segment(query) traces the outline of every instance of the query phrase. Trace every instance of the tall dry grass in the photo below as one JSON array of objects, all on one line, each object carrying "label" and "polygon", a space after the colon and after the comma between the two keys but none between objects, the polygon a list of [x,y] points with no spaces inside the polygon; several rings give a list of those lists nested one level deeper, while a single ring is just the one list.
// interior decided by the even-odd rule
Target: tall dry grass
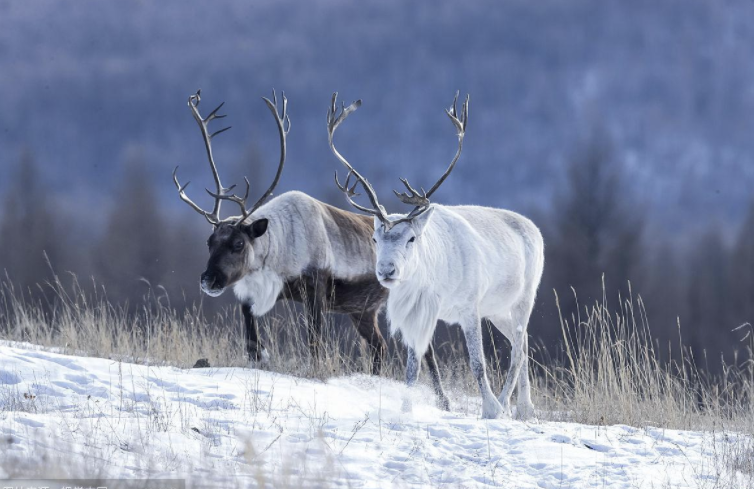
[{"label": "tall dry grass", "polygon": [[[629,286],[629,297],[618,297],[617,307],[612,310],[604,293],[601,301],[588,306],[569,318],[559,314],[565,354],[563,361],[535,367],[535,376],[546,412],[565,419],[591,424],[623,424],[681,429],[704,429],[723,428],[751,430],[754,425],[754,381],[753,342],[748,334],[749,344],[742,343],[743,355],[737,355],[735,364],[721,363],[721,373],[713,375],[700,368],[691,350],[684,345],[680,323],[677,344],[661,349],[653,339],[642,298],[633,296]],[[560,312],[560,301],[556,294],[556,305]]]},{"label": "tall dry grass", "polygon": [[[677,345],[661,349],[654,341],[642,298],[630,295],[618,298],[613,309],[605,293],[601,301],[581,307],[575,316],[560,318],[564,354],[545,363],[532,365],[535,404],[540,411],[540,419],[601,425],[620,424],[749,434],[720,450],[721,465],[754,477],[754,368],[751,337],[738,363],[722,365],[722,374],[712,375],[699,367],[696,359],[684,345],[680,324]],[[17,290],[9,280],[0,281],[0,338],[11,341],[26,342],[67,353],[122,359],[138,363],[167,364],[188,369],[198,358],[207,358],[214,367],[246,365],[241,315],[237,307],[206,318],[200,306],[178,310],[161,294],[152,292],[139,305],[123,306],[110,304],[104,291],[93,286],[83,288],[74,277],[67,286],[57,277],[50,283],[40,286],[40,294],[30,294]],[[316,361],[309,356],[306,317],[300,306],[284,302],[260,322],[260,333],[272,358],[266,368],[303,377],[323,378],[369,371],[369,352],[347,320],[334,314],[323,331],[323,355]],[[451,328],[451,339],[436,346],[444,380],[453,397],[477,395],[476,384],[469,371],[461,331]],[[403,376],[404,354],[400,345],[392,338],[383,375],[398,379]],[[500,389],[505,373],[500,367],[507,352],[504,348],[491,359],[490,376],[495,389]]]},{"label": "tall dry grass", "polygon": [[[720,476],[710,487],[754,487],[754,340],[749,323],[738,327],[747,343],[742,343],[743,355],[734,355],[735,363],[727,364],[721,360],[721,373],[713,375],[701,368],[690,349],[683,343],[682,330],[678,323],[678,343],[661,350],[653,338],[642,298],[633,296],[629,286],[629,297],[618,297],[615,310],[609,305],[603,284],[603,299],[585,307],[570,317],[559,314],[563,339],[564,360],[534,365],[533,374],[537,397],[535,401],[545,419],[570,421],[593,425],[623,424],[638,427],[652,427],[709,432],[715,455],[712,462]],[[560,302],[556,293],[555,302],[560,312]],[[735,481],[729,486],[720,481]]]},{"label": "tall dry grass", "polygon": [[[0,280],[0,340],[29,343],[68,354],[121,359],[136,363],[169,365],[185,368],[191,368],[198,359],[206,358],[212,366],[246,366],[243,320],[239,307],[229,307],[212,316],[205,315],[200,304],[187,308],[175,308],[162,289],[151,289],[139,304],[113,304],[108,299],[105,290],[93,284],[82,285],[75,276],[65,283],[56,275],[52,281],[40,285],[34,290],[18,290],[9,279]],[[269,369],[300,376],[321,378],[367,371],[371,365],[370,354],[347,318],[332,314],[322,330],[322,354],[317,360],[310,357],[307,334],[308,320],[301,307],[292,302],[281,302],[274,310],[259,321],[260,335],[270,355]],[[404,362],[397,353],[396,342],[390,338],[391,351],[386,362],[385,375],[398,376]]]},{"label": "tall dry grass", "polygon": [[52,282],[40,285],[33,291],[18,290],[8,279],[0,282],[0,334],[4,340],[30,343],[72,354],[124,359],[137,363],[154,363],[188,367],[201,355],[208,356],[218,363],[230,363],[237,360],[240,343],[237,332],[220,326],[226,321],[230,322],[232,312],[226,312],[211,320],[206,318],[198,307],[181,311],[175,310],[157,294],[151,291],[140,305],[115,305],[108,301],[105,291],[95,286],[83,287],[74,276],[66,286],[57,275]]}]

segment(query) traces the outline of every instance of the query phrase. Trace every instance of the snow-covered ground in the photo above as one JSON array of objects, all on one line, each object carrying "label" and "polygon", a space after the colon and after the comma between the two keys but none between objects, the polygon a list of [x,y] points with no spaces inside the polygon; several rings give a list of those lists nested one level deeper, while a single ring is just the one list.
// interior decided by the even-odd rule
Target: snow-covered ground
[{"label": "snow-covered ground", "polygon": [[65,356],[36,349],[0,345],[0,477],[35,466],[47,476],[104,477],[176,477],[239,487],[263,482],[268,485],[378,487],[425,485],[457,487],[494,486],[517,488],[616,488],[713,487],[719,476],[714,453],[724,441],[713,442],[713,434],[621,426],[599,427],[568,423],[504,420],[480,420],[478,399],[455,393],[451,414],[436,409],[431,391],[421,387],[414,394],[413,413],[401,413],[402,397],[406,392],[399,382],[361,375],[318,382],[252,369],[229,368],[189,369],[135,365],[106,359]]}]

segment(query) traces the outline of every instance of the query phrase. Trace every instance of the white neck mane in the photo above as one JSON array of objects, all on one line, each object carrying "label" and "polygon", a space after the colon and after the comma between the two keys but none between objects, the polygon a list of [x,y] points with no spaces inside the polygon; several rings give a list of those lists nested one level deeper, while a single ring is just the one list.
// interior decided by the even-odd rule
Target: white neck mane
[{"label": "white neck mane", "polygon": [[432,222],[425,229],[423,235],[416,240],[416,251],[418,258],[415,267],[402,283],[390,290],[387,303],[387,316],[390,322],[390,334],[398,333],[397,325],[405,325],[400,331],[405,344],[419,351],[425,351],[432,337],[438,317],[440,298],[437,288],[443,281],[448,272],[446,258],[442,253],[442,241],[448,238],[444,223],[440,215],[443,212],[436,212]]}]

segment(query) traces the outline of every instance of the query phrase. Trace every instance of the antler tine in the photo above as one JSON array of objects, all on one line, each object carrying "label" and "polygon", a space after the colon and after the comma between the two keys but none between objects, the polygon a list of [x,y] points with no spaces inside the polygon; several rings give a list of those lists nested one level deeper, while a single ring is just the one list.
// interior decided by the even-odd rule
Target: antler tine
[{"label": "antler tine", "polygon": [[[336,184],[341,191],[343,191],[350,204],[361,211],[378,217],[384,225],[392,227],[391,222],[388,218],[384,207],[380,205],[375,191],[369,182],[354,169],[350,164],[336,149],[334,143],[334,133],[337,128],[347,117],[361,106],[362,102],[358,100],[346,107],[342,102],[340,112],[338,115],[337,100],[338,92],[334,92],[332,97],[330,106],[327,112],[327,117],[328,139],[331,150],[338,160],[345,166],[348,171],[345,185],[341,186],[338,180],[337,171],[335,175]],[[352,198],[355,194],[355,188],[359,182],[365,191],[372,205],[372,209],[357,204]],[[353,187],[349,189],[349,179],[352,174],[356,180]]]},{"label": "antler tine", "polygon": [[210,224],[215,225],[219,224],[219,219],[216,218],[216,216],[207,212],[202,209],[196,204],[186,195],[185,190],[191,182],[189,180],[185,185],[181,186],[178,180],[177,175],[178,166],[176,166],[173,172],[173,180],[176,187],[178,191],[180,198],[197,212],[205,217]]},{"label": "antler tine", "polygon": [[[226,116],[216,114],[224,104],[224,102],[217,107],[204,119],[199,112],[198,107],[201,100],[201,88],[195,94],[190,96],[188,100],[188,105],[191,110],[194,117],[201,130],[211,170],[216,187],[216,191],[214,195],[224,195],[232,189],[222,186],[213,155],[211,141],[214,137],[231,128],[227,127],[210,134],[208,128],[209,123],[215,119],[223,118]],[[215,197],[215,202],[211,213],[202,210],[192,202],[190,205],[196,210],[204,215],[213,225],[217,225],[220,221],[219,213],[222,199]],[[180,195],[184,202],[188,198],[184,195]]]},{"label": "antler tine", "polygon": [[469,96],[468,94],[462,106],[462,112],[460,120],[457,115],[457,100],[459,96],[459,91],[457,91],[455,95],[453,103],[450,108],[446,109],[446,112],[456,127],[461,138],[463,133],[465,133],[467,119],[468,115],[468,110]]},{"label": "antler tine", "polygon": [[428,206],[430,202],[424,189],[420,187],[421,191],[420,192],[413,188],[405,178],[400,178],[401,181],[410,193],[400,193],[395,190],[393,192],[403,203],[420,207]]},{"label": "antler tine", "polygon": [[350,178],[353,173],[349,171],[344,185],[341,185],[338,179],[337,172],[335,172],[335,182],[337,186],[345,195],[350,204],[357,209],[368,214],[380,216],[378,212],[372,209],[362,206],[352,199],[351,197],[361,195],[355,191],[355,189],[361,181],[357,179],[351,187],[350,185]]},{"label": "antler tine", "polygon": [[357,179],[352,187],[350,185],[350,179],[353,173],[349,171],[346,179],[344,185],[341,185],[338,179],[337,170],[334,174],[335,178],[335,182],[339,189],[344,192],[348,196],[357,196],[361,194],[356,193],[355,190],[359,182]]},{"label": "antler tine", "polygon": [[458,145],[457,151],[452,161],[446,170],[436,183],[423,196],[428,199],[441,185],[452,171],[461,154],[463,145],[463,141],[465,134],[468,116],[469,100],[470,98],[468,94],[462,106],[460,118],[458,116],[456,106],[459,93],[457,91],[452,105],[446,112],[451,121],[457,129]]},{"label": "antler tine", "polygon": [[348,116],[362,105],[361,99],[358,99],[347,107],[346,107],[344,101],[341,105],[341,111],[338,116],[337,101],[338,92],[334,92],[332,98],[330,107],[327,115],[329,134],[333,134],[337,128]]},{"label": "antler tine", "polygon": [[208,194],[217,199],[222,200],[227,200],[236,203],[241,209],[242,217],[236,222],[239,224],[246,220],[246,219],[253,211],[247,210],[246,203],[250,190],[250,183],[248,178],[244,177],[246,188],[244,196],[240,197],[234,194],[227,193],[234,189],[237,185],[233,185],[223,194],[217,194],[212,192],[208,189],[205,189]]},{"label": "antler tine", "polygon": [[245,218],[261,206],[272,194],[278,184],[281,177],[287,154],[287,136],[291,126],[290,119],[287,112],[287,106],[288,102],[284,92],[281,92],[282,100],[282,110],[278,112],[278,103],[276,94],[273,88],[272,97],[272,101],[264,96],[263,99],[267,105],[275,119],[279,131],[280,143],[280,159],[277,171],[273,181],[270,186],[248,212],[244,207]]}]

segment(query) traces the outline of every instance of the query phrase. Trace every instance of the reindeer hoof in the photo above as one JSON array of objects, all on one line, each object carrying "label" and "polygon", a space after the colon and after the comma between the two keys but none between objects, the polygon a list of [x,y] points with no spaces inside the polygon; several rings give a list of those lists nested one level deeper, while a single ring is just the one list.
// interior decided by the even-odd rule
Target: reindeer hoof
[{"label": "reindeer hoof", "polygon": [[516,409],[516,418],[520,420],[527,420],[533,418],[536,414],[534,406],[530,401],[529,403],[517,404]]},{"label": "reindeer hoof", "polygon": [[482,418],[485,419],[510,418],[510,409],[506,409],[494,398],[488,399],[483,401],[482,412]]},{"label": "reindeer hoof", "polygon": [[409,398],[404,398],[402,404],[402,412],[405,413],[411,413],[413,410],[413,404],[411,399]]},{"label": "reindeer hoof", "polygon": [[262,349],[260,353],[259,354],[259,362],[260,362],[265,365],[269,364],[270,360],[270,356],[266,349]]},{"label": "reindeer hoof", "polygon": [[202,358],[198,359],[192,368],[210,368],[210,364],[207,358]]},{"label": "reindeer hoof", "polygon": [[250,358],[247,367],[250,368],[261,368],[269,365],[270,361],[270,356],[266,349],[261,349],[256,352],[256,354],[250,354]]},{"label": "reindeer hoof", "polygon": [[437,406],[442,410],[448,412],[450,411],[450,404],[449,400],[446,396],[442,395],[444,396],[438,396],[437,402]]}]

